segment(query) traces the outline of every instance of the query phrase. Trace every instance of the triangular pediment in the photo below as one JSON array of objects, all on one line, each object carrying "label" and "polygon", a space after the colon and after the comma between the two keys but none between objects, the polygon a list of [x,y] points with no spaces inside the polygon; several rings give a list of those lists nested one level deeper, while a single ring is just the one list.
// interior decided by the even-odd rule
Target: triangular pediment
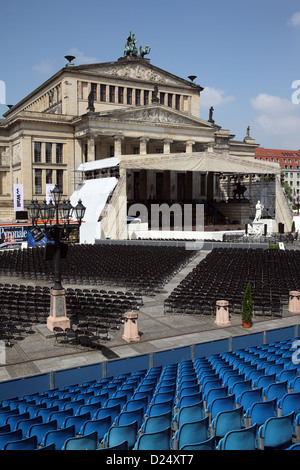
[{"label": "triangular pediment", "polygon": [[119,121],[130,121],[143,123],[164,124],[199,127],[212,128],[213,126],[210,122],[194,117],[160,104],[151,104],[153,105],[140,106],[133,108],[128,108],[120,110],[116,110],[109,112],[100,114],[101,118]]},{"label": "triangular pediment", "polygon": [[192,82],[188,81],[150,64],[149,60],[138,58],[122,58],[117,61],[106,63],[92,64],[80,66],[76,66],[71,69],[74,72],[86,73],[96,75],[100,77],[113,78],[128,80],[134,80],[142,82],[150,82],[158,84],[162,84],[172,86],[183,86],[192,89],[197,89],[202,90],[202,87]]}]

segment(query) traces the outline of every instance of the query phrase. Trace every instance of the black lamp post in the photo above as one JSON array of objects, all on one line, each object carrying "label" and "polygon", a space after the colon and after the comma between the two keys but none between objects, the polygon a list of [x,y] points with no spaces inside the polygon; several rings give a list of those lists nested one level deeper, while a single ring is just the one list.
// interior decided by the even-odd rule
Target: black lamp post
[{"label": "black lamp post", "polygon": [[[66,317],[65,302],[65,292],[61,283],[61,259],[67,246],[62,242],[68,238],[73,227],[80,227],[86,209],[83,205],[81,199],[74,208],[68,199],[61,202],[62,191],[56,185],[51,192],[53,198],[48,204],[45,199],[41,205],[36,201],[32,201],[28,208],[29,217],[32,221],[33,226],[37,226],[38,219],[42,221],[44,225],[44,229],[48,240],[53,242],[54,252],[53,256],[54,260],[54,284],[50,294],[56,298],[51,298],[50,316],[54,317]],[[70,219],[74,211],[77,222],[70,224]],[[60,303],[60,313],[57,307]],[[56,299],[63,298],[63,302]]]}]

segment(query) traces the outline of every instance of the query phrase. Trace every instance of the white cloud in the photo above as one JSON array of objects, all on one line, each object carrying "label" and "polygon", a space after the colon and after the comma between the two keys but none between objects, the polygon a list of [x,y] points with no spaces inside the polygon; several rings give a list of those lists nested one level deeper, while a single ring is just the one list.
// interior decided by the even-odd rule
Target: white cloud
[{"label": "white cloud", "polygon": [[33,66],[33,69],[41,74],[50,75],[55,71],[55,67],[54,66],[50,60],[44,60],[39,63]]},{"label": "white cloud", "polygon": [[288,25],[289,24],[295,27],[296,26],[300,25],[300,12],[295,12],[292,16],[290,20],[288,21]]},{"label": "white cloud", "polygon": [[229,102],[231,102],[235,100],[234,96],[229,96],[231,95],[226,96],[225,91],[221,90],[211,87],[206,87],[201,94],[201,105],[205,107],[216,106],[220,106]]},{"label": "white cloud", "polygon": [[78,49],[74,47],[69,50],[69,54],[75,56],[76,63],[80,65],[82,64],[86,64],[97,63],[99,60],[95,57],[90,57],[85,55],[84,52],[83,52]]},{"label": "white cloud", "polygon": [[257,123],[265,133],[278,136],[290,136],[292,137],[299,134],[300,126],[300,105],[293,104],[291,100],[262,93],[251,99],[251,105],[258,113],[256,120]]}]

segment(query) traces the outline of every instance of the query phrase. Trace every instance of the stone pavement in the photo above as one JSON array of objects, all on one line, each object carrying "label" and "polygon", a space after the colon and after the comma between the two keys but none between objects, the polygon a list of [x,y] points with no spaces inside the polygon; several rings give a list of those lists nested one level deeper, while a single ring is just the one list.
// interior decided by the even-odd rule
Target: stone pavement
[{"label": "stone pavement", "polygon": [[[261,317],[253,320],[253,325],[248,331],[242,327],[240,315],[231,315],[231,327],[219,327],[214,324],[215,316],[177,315],[164,314],[163,301],[175,287],[199,261],[205,257],[207,253],[202,250],[199,255],[177,274],[165,287],[163,292],[153,297],[143,297],[144,303],[138,312],[138,328],[140,336],[140,342],[128,343],[122,339],[123,329],[110,331],[111,340],[103,342],[100,350],[89,350],[81,346],[77,347],[61,342],[57,343],[53,334],[47,329],[46,325],[35,325],[34,332],[21,340],[14,342],[13,346],[5,348],[5,361],[0,364],[0,381],[31,375],[107,361],[111,359],[123,358],[211,341],[232,336],[237,336],[299,324],[299,316],[290,314],[285,309],[283,318],[271,320]],[[0,278],[0,282],[23,283],[45,285],[51,285],[45,282],[26,281],[16,278]],[[91,288],[91,286],[73,286],[69,287]],[[110,287],[104,286],[105,290]]]}]

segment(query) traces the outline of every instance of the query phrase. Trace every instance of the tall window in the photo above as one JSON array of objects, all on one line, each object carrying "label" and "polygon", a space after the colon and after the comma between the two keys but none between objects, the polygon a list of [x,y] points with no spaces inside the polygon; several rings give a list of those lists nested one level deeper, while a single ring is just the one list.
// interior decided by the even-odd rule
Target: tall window
[{"label": "tall window", "polygon": [[60,190],[63,192],[63,170],[57,170],[56,173],[56,183]]},{"label": "tall window", "polygon": [[150,91],[146,90],[144,92],[144,105],[148,105],[149,103],[149,92]]},{"label": "tall window", "polygon": [[59,143],[57,144],[56,145],[56,163],[63,163],[63,144]]},{"label": "tall window", "polygon": [[41,142],[35,142],[34,145],[34,162],[36,163],[40,163],[41,161]]},{"label": "tall window", "polygon": [[46,146],[46,151],[45,149],[46,157],[46,163],[52,163],[52,143],[48,143],[47,141]]},{"label": "tall window", "polygon": [[109,89],[109,101],[112,103],[116,102],[115,101],[115,86],[110,86]]},{"label": "tall window", "polygon": [[42,171],[41,169],[37,169],[35,170],[34,171],[34,178],[35,190],[35,194],[41,194],[42,192]]},{"label": "tall window", "polygon": [[47,169],[46,172],[46,184],[52,184],[52,173],[53,173],[52,169]]},{"label": "tall window", "polygon": [[91,83],[91,90],[93,94],[94,100],[97,100],[97,84],[93,83]]},{"label": "tall window", "polygon": [[136,104],[137,106],[141,104],[141,91],[140,89],[136,89]]},{"label": "tall window", "polygon": [[105,102],[106,100],[106,85],[101,84],[100,87],[100,101],[101,101]]},{"label": "tall window", "polygon": [[130,104],[131,106],[132,102],[132,88],[128,88],[127,91],[127,104]]},{"label": "tall window", "polygon": [[171,107],[172,107],[172,99],[173,95],[169,93],[168,96],[168,106]]},{"label": "tall window", "polygon": [[175,98],[175,109],[178,110],[180,109],[180,95],[176,95]]},{"label": "tall window", "polygon": [[124,87],[118,87],[118,103],[123,103],[124,101]]},{"label": "tall window", "polygon": [[164,105],[165,103],[165,94],[164,92],[160,92],[160,104]]}]

